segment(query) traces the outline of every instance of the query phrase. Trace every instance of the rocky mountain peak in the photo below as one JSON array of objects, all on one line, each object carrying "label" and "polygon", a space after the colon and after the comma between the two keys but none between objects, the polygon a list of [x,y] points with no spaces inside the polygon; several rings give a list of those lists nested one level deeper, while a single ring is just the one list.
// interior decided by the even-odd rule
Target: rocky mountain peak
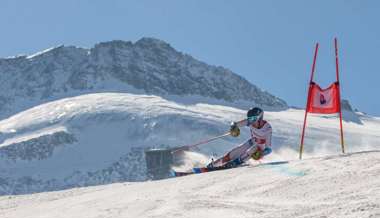
[{"label": "rocky mountain peak", "polygon": [[347,99],[342,99],[341,102],[341,106],[342,110],[353,112],[354,111],[350,103]]},{"label": "rocky mountain peak", "polygon": [[238,106],[244,102],[250,105],[258,105],[270,108],[287,108],[286,102],[264,91],[252,84],[242,77],[225,68],[208,65],[176,50],[167,43],[161,40],[152,38],[143,38],[134,43],[128,41],[116,40],[98,43],[92,48],[88,49],[62,45],[28,56],[4,59],[0,59],[0,83],[5,85],[0,87],[0,117],[10,115],[38,104],[68,96],[80,95],[81,93],[114,91],[119,92],[134,92],[165,96],[177,96],[182,99],[194,96],[214,100],[219,104]]}]

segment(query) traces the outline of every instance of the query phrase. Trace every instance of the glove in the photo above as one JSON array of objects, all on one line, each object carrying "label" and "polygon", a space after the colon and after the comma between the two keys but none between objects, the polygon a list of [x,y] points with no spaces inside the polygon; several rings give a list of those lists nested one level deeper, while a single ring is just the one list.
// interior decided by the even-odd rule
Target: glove
[{"label": "glove", "polygon": [[231,136],[236,137],[238,137],[240,134],[240,130],[236,123],[234,122],[232,122],[230,128],[230,132]]},{"label": "glove", "polygon": [[251,156],[254,160],[258,160],[261,159],[262,155],[263,157],[263,152],[259,149],[257,149]]}]

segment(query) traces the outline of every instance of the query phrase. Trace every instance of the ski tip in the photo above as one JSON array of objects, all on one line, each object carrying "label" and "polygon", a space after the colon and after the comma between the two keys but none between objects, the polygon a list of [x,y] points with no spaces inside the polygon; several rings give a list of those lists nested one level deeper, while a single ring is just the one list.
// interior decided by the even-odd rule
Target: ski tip
[{"label": "ski tip", "polygon": [[195,173],[201,173],[201,169],[199,168],[194,168],[191,170]]},{"label": "ski tip", "polygon": [[195,168],[192,169],[193,173],[198,173],[196,174],[200,173],[209,172],[209,169],[205,167],[200,167],[198,168],[199,167]]},{"label": "ski tip", "polygon": [[192,172],[182,172],[174,171],[174,169],[171,173],[171,174],[173,177],[177,177],[189,175],[194,174],[194,172],[190,171]]}]

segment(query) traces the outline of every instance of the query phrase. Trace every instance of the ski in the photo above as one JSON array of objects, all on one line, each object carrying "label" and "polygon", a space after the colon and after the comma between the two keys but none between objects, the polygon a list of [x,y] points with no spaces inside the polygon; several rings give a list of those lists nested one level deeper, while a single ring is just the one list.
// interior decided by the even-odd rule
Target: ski
[{"label": "ski", "polygon": [[230,169],[242,166],[246,166],[246,164],[244,164],[239,160],[241,159],[236,159],[222,166],[214,167],[199,167],[191,168],[193,169],[189,172],[181,172],[175,171],[173,170],[171,174],[175,177],[184,176],[188,175],[197,174],[215,171]]},{"label": "ski", "polygon": [[177,177],[189,175],[194,174],[194,172],[180,172],[172,170],[171,173],[172,177]]}]

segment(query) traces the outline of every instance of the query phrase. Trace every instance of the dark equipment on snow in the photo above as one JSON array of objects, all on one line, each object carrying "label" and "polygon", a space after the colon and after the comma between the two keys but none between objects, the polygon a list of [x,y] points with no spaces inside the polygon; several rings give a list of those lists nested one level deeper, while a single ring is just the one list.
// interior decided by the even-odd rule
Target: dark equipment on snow
[{"label": "dark equipment on snow", "polygon": [[153,148],[145,150],[145,155],[147,170],[147,174],[148,178],[153,180],[162,179],[170,177],[171,167],[175,165],[180,165],[183,160],[183,156],[184,152],[203,144],[206,144],[212,141],[231,135],[230,131],[221,135],[210,138],[191,145],[187,145],[170,148]]},{"label": "dark equipment on snow", "polygon": [[145,151],[145,155],[147,170],[148,178],[154,180],[168,178],[170,174],[171,165],[173,164],[173,158],[171,149],[149,149]]}]

